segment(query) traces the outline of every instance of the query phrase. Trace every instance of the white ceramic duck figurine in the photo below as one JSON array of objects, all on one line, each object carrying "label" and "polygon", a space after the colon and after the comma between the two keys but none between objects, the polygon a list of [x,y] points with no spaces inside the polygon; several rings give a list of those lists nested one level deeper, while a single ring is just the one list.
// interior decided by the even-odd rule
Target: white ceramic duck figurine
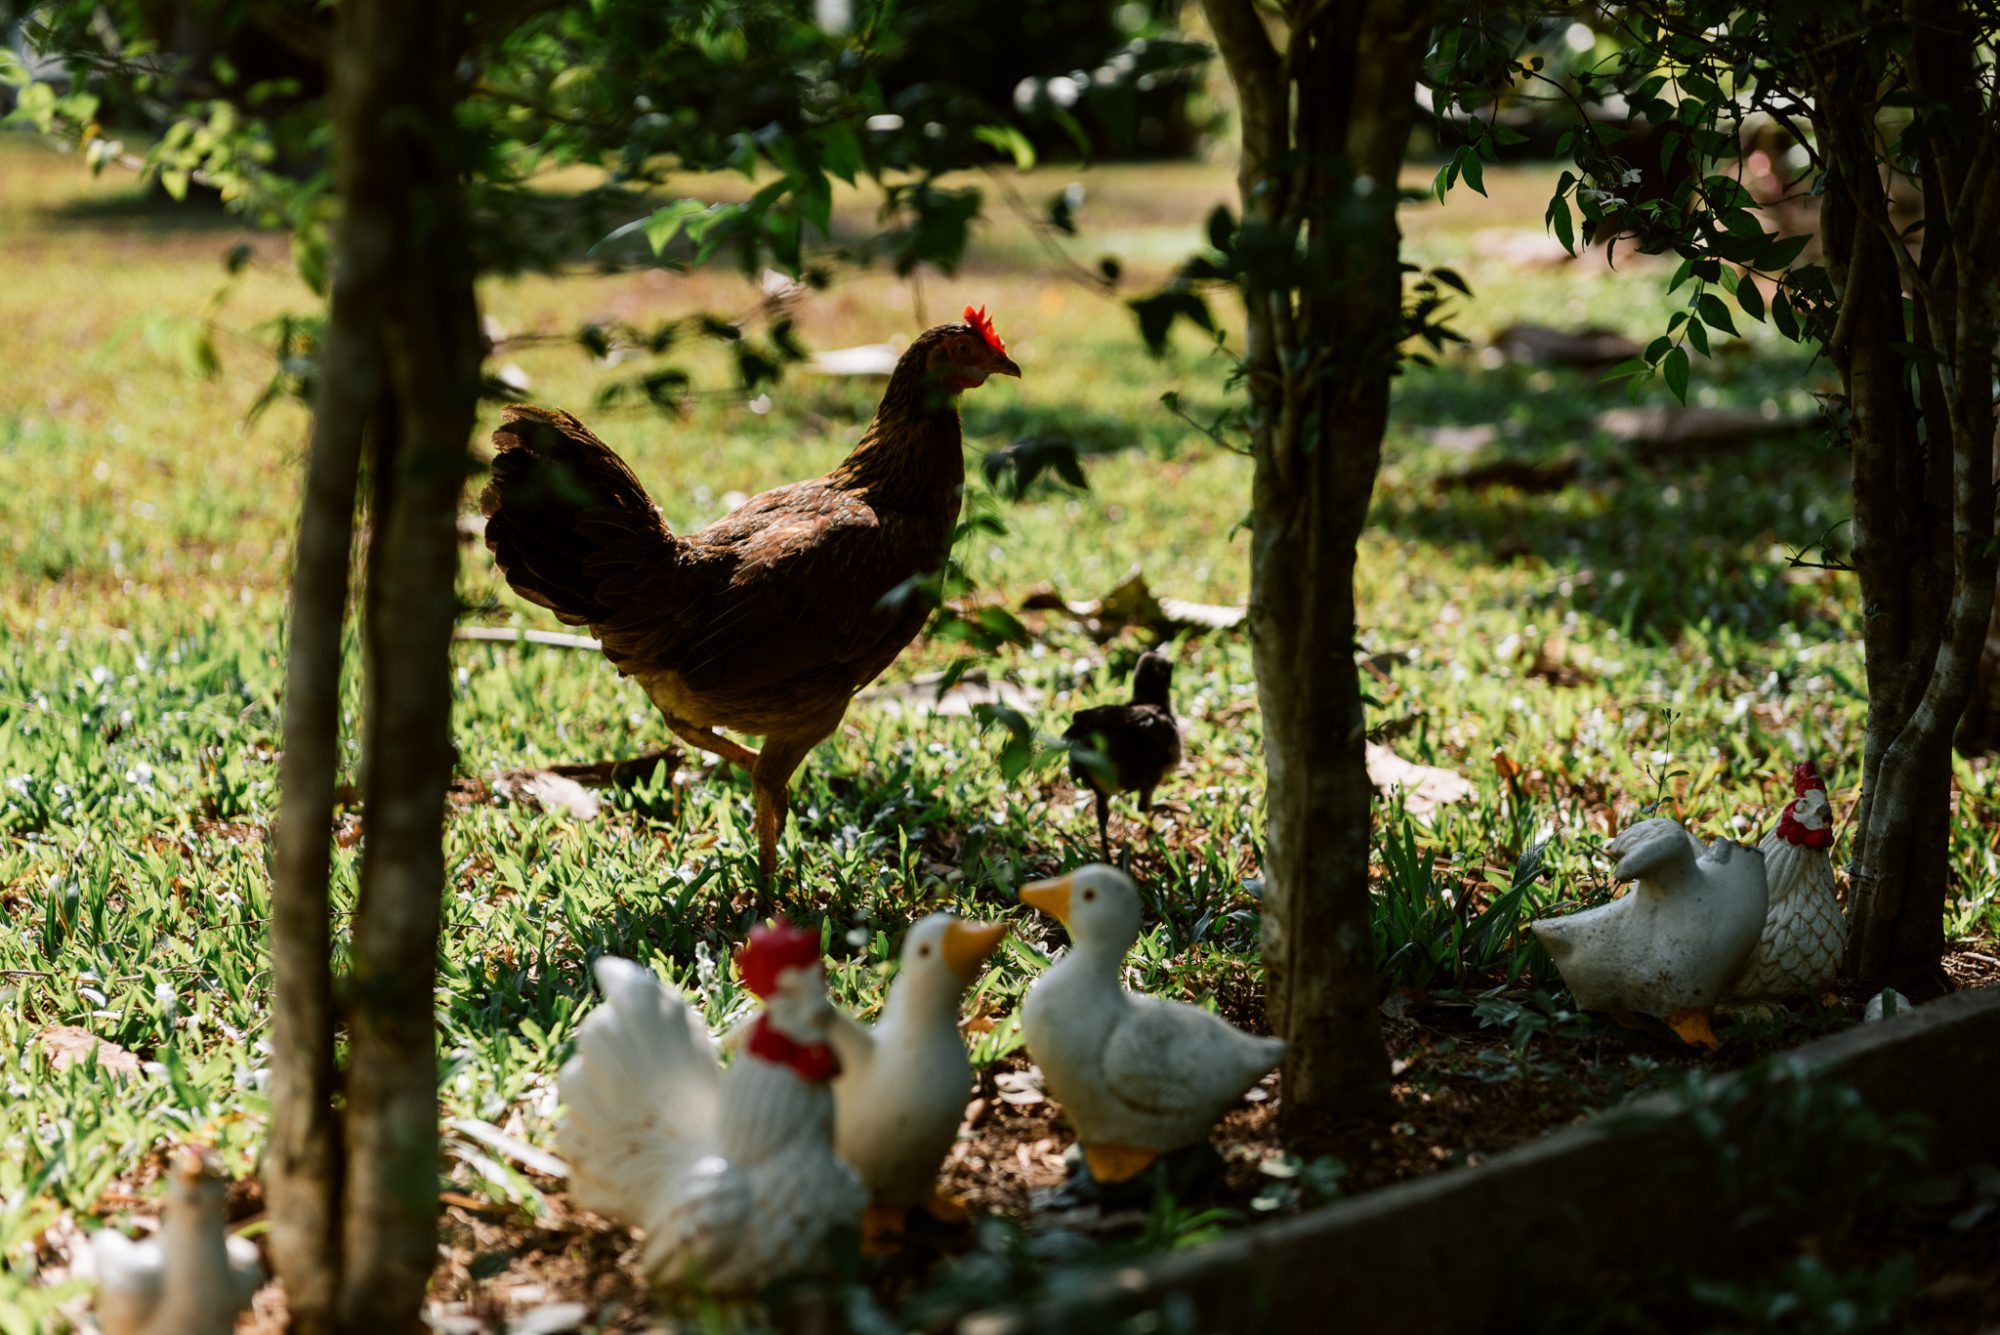
[{"label": "white ceramic duck figurine", "polygon": [[842,1067],[834,1083],[836,1154],[858,1171],[872,1198],[863,1233],[873,1246],[898,1234],[911,1207],[924,1206],[943,1219],[963,1218],[963,1207],[942,1198],[935,1189],[938,1169],[955,1138],[970,1097],[971,1069],[958,1024],[961,996],[1005,934],[1005,924],[973,924],[940,912],[926,917],[909,929],[900,956],[899,970],[873,1028],[838,1013],[827,1034]]},{"label": "white ceramic duck figurine", "polygon": [[1629,827],[1609,843],[1608,850],[1619,858],[1613,879],[1638,882],[1633,891],[1609,903],[1579,913],[1536,921],[1531,928],[1547,948],[1579,1007],[1607,1011],[1624,1021],[1637,1013],[1661,1018],[1685,1041],[1711,1048],[1720,1046],[1711,1028],[1712,1010],[1741,971],[1761,932],[1768,898],[1761,852],[1724,839],[1705,847],[1674,820],[1654,817]]},{"label": "white ceramic duck figurine", "polygon": [[214,1152],[196,1144],[182,1147],[172,1168],[157,1236],[137,1242],[114,1229],[102,1229],[90,1238],[93,1265],[97,1275],[96,1320],[103,1335],[229,1335],[264,1278],[256,1246],[247,1239],[225,1236],[227,1176]]},{"label": "white ceramic duck figurine", "polygon": [[1782,999],[1818,995],[1831,986],[1845,957],[1848,926],[1838,900],[1836,878],[1829,854],[1834,823],[1824,781],[1809,760],[1793,767],[1794,798],[1761,843],[1770,901],[1760,939],[1731,993],[1733,997]]},{"label": "white ceramic duck figurine", "polygon": [[1069,931],[1073,945],[1029,988],[1022,1006],[1024,1045],[1077,1134],[1093,1177],[1102,1184],[1123,1181],[1141,1172],[1162,1154],[1203,1141],[1221,1114],[1284,1058],[1284,1042],[1246,1034],[1206,1010],[1125,990],[1122,961],[1141,933],[1141,904],[1132,879],[1108,866],[1093,863],[1063,877],[1028,885],[1019,892],[1022,901],[1057,918]]},{"label": "white ceramic duck figurine", "polygon": [[824,1035],[831,1018],[817,934],[780,923],[755,929],[736,960],[745,985],[766,1002],[725,1073],[699,1015],[649,971],[623,958],[603,957],[594,969],[606,999],[580,1026],[575,1054],[560,1071],[559,1092],[569,1111],[557,1137],[579,1205],[645,1230],[642,1264],[655,1283],[724,1297],[752,1295],[773,1281],[811,1268],[823,1258],[833,1232],[856,1227],[867,1197],[856,1172],[833,1155],[831,1082],[840,1066]]}]

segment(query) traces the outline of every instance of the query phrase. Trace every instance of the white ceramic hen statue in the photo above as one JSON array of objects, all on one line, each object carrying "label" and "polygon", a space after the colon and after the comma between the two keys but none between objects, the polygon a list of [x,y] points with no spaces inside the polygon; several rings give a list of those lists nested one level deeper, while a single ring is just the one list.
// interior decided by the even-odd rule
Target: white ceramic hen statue
[{"label": "white ceramic hen statue", "polygon": [[1057,918],[1069,931],[1073,945],[1028,989],[1021,1012],[1025,1047],[1042,1072],[1048,1089],[1076,1131],[1093,1179],[1108,1184],[1131,1179],[1167,1152],[1203,1141],[1222,1113],[1281,1061],[1286,1048],[1282,1040],[1243,1033],[1212,1013],[1181,1003],[1130,992],[1123,985],[1123,961],[1141,931],[1141,904],[1132,879],[1107,865],[1091,864],[1060,878],[1024,886],[1019,895],[1028,904]]},{"label": "white ceramic hen statue", "polygon": [[1580,1008],[1606,1011],[1628,1023],[1635,1014],[1660,1018],[1687,1043],[1719,1047],[1711,1023],[1713,1009],[1743,968],[1763,928],[1767,899],[1763,856],[1759,851],[1724,839],[1706,847],[1673,819],[1653,818],[1634,824],[1611,841],[1607,849],[1619,858],[1613,879],[1638,882],[1628,894],[1594,909],[1532,923]]},{"label": "white ceramic hen statue", "polygon": [[91,1236],[92,1262],[98,1278],[95,1314],[102,1335],[231,1335],[239,1313],[247,1306],[264,1278],[256,1246],[246,1239],[225,1236],[227,1177],[216,1155],[203,1146],[183,1146],[172,1168],[157,1235],[138,1242],[111,1228]]},{"label": "white ceramic hen statue", "polygon": [[867,1197],[855,1172],[833,1155],[831,1082],[840,1066],[824,1034],[831,1017],[817,935],[779,923],[754,930],[736,960],[745,985],[766,1002],[729,1068],[723,1072],[700,1016],[648,970],[615,956],[599,959],[594,971],[607,1000],[580,1027],[575,1055],[561,1068],[559,1090],[568,1112],[557,1139],[579,1205],[644,1230],[642,1265],[655,1284],[723,1297],[751,1296],[773,1281],[811,1269],[823,1258],[833,1232],[856,1227]]},{"label": "white ceramic hen statue", "polygon": [[1824,782],[1810,760],[1793,767],[1794,800],[1786,806],[1773,830],[1761,842],[1770,901],[1760,939],[1731,993],[1732,997],[1781,999],[1818,995],[1831,985],[1844,959],[1848,927],[1837,897],[1836,877],[1828,851],[1833,840],[1832,813]]},{"label": "white ceramic hen statue", "polygon": [[909,1210],[922,1205],[944,1220],[962,1218],[963,1207],[941,1197],[935,1188],[939,1166],[954,1141],[970,1096],[971,1068],[958,1024],[961,997],[1006,932],[1003,924],[973,924],[943,913],[927,916],[912,927],[902,947],[898,972],[873,1028],[840,1014],[827,1032],[842,1068],[834,1083],[836,1153],[859,1172],[872,1201],[864,1225],[864,1240],[872,1251],[887,1248],[902,1231]]}]

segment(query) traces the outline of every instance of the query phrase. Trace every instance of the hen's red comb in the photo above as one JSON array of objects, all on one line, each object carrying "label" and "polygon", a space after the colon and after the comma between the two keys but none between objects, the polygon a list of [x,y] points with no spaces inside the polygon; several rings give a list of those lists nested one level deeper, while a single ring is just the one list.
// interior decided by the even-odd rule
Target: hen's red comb
[{"label": "hen's red comb", "polygon": [[1795,794],[1802,797],[1807,791],[1814,789],[1826,790],[1825,782],[1817,772],[1813,761],[1807,760],[1794,765],[1793,778]]},{"label": "hen's red comb", "polygon": [[819,963],[821,959],[820,938],[817,932],[792,926],[781,917],[768,926],[760,926],[752,930],[748,943],[737,952],[736,963],[746,987],[757,996],[767,998],[777,990],[779,976],[784,970]]},{"label": "hen's red comb", "polygon": [[991,349],[997,353],[1005,353],[1005,346],[995,329],[983,306],[975,308],[968,304],[963,311],[964,320],[980,333]]}]

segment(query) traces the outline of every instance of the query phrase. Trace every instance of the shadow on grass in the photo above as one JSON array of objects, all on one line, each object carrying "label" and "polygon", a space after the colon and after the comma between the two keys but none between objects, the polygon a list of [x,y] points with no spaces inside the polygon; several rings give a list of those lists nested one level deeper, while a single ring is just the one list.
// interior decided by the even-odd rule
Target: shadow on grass
[{"label": "shadow on grass", "polygon": [[186,198],[177,202],[156,186],[134,184],[128,189],[77,197],[46,210],[46,215],[65,229],[81,228],[114,231],[141,231],[149,234],[235,232],[258,231],[241,215],[230,210],[216,193],[191,186]]},{"label": "shadow on grass", "polygon": [[[1696,453],[1617,441],[1595,426],[1596,414],[1631,402],[1623,391],[1574,372],[1537,373],[1510,366],[1491,372],[1452,367],[1407,378],[1400,390],[1396,421],[1407,432],[1428,434],[1427,428],[1492,425],[1494,441],[1470,452],[1423,445],[1390,453],[1402,466],[1379,487],[1370,523],[1379,531],[1433,545],[1481,548],[1493,563],[1538,562],[1549,573],[1536,605],[1581,611],[1633,637],[1672,641],[1694,625],[1726,627],[1762,641],[1800,619],[1816,596],[1787,580],[1786,552],[1811,546],[1849,513],[1849,463],[1816,426],[1776,427],[1770,437]],[[1539,466],[1564,457],[1577,460],[1577,478],[1549,494],[1533,495],[1509,487],[1441,488],[1439,480],[1472,464],[1501,460]],[[1718,377],[1725,405],[1752,408],[1800,374],[1799,363],[1745,359]]]}]

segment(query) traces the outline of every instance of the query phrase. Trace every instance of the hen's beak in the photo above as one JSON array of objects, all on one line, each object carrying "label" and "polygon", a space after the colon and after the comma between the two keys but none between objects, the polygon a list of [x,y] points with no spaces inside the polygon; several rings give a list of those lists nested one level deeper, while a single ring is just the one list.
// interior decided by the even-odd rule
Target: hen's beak
[{"label": "hen's beak", "polygon": [[1054,879],[1038,882],[1022,887],[1019,892],[1020,899],[1029,906],[1051,915],[1067,927],[1071,898],[1071,875],[1065,875]]},{"label": "hen's beak", "polygon": [[996,948],[1007,932],[1003,923],[971,923],[952,921],[946,928],[943,950],[945,961],[954,973],[969,983],[976,976],[984,962]]},{"label": "hen's beak", "polygon": [[1003,354],[998,354],[995,363],[991,369],[992,373],[1021,378],[1021,370],[1013,360]]}]

